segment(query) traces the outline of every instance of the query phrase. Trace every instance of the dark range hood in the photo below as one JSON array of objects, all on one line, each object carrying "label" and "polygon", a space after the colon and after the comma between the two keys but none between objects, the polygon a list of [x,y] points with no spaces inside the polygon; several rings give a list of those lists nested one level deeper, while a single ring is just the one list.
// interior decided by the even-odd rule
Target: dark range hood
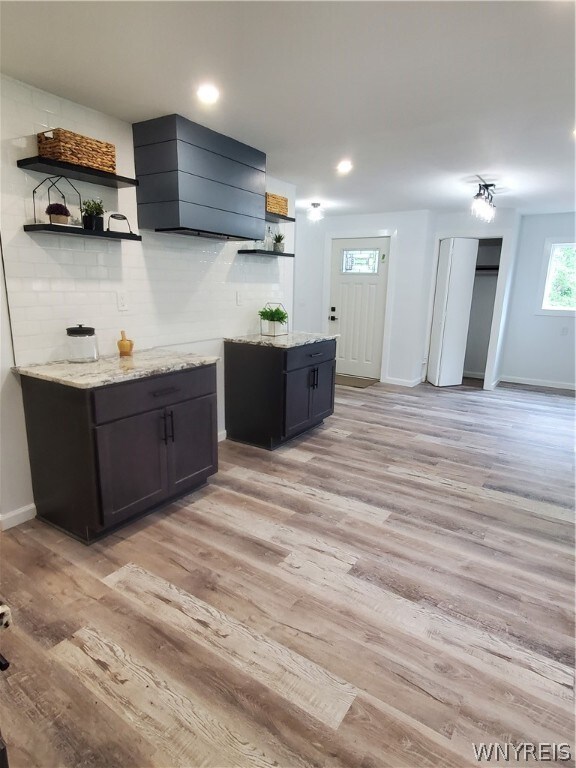
[{"label": "dark range hood", "polygon": [[133,124],[136,176],[138,180],[137,195],[139,228],[232,240],[259,240],[264,238],[265,226],[266,154],[251,147],[175,114]]}]

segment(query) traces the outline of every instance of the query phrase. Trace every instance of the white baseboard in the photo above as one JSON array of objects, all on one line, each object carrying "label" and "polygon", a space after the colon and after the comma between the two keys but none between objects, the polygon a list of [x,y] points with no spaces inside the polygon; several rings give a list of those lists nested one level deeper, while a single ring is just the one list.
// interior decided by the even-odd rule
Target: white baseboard
[{"label": "white baseboard", "polygon": [[502,376],[500,381],[505,382],[523,384],[539,387],[554,388],[570,390],[576,390],[576,384],[573,382],[561,382],[546,380],[509,376]]},{"label": "white baseboard", "polygon": [[414,387],[423,382],[423,380],[419,377],[412,380],[408,380],[392,378],[381,378],[381,383],[384,383],[396,385],[408,387]]},{"label": "white baseboard", "polygon": [[14,510],[0,514],[0,530],[4,531],[32,519],[36,516],[36,509],[34,504],[30,504]]},{"label": "white baseboard", "polygon": [[218,436],[217,438],[218,442],[224,441],[226,439],[227,435],[227,433],[225,429],[218,432]]}]

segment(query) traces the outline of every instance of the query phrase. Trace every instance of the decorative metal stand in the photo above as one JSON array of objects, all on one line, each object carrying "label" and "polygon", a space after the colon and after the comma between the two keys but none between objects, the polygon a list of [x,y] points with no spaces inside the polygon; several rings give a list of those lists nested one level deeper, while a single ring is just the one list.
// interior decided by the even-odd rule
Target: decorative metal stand
[{"label": "decorative metal stand", "polygon": [[36,196],[39,189],[49,182],[47,190],[48,194],[48,204],[51,205],[51,191],[57,191],[66,207],[66,199],[64,194],[58,186],[58,182],[65,181],[74,191],[78,197],[79,210],[81,211],[82,205],[81,197],[79,192],[69,179],[63,176],[54,176],[46,178],[34,188],[32,195],[33,199],[34,224],[43,223],[37,218],[36,211]]},{"label": "decorative metal stand", "polygon": [[132,231],[128,218],[124,214],[118,213],[110,213],[108,219],[107,231],[115,231],[110,229],[110,219],[121,221],[126,221],[130,234],[134,234]]},{"label": "decorative metal stand", "polygon": [[[275,321],[260,319],[261,335],[264,336],[271,336],[273,337],[287,335],[288,333],[288,318],[284,324],[277,321]],[[286,309],[282,303],[267,302],[264,307],[270,309],[279,308],[286,312]]]}]

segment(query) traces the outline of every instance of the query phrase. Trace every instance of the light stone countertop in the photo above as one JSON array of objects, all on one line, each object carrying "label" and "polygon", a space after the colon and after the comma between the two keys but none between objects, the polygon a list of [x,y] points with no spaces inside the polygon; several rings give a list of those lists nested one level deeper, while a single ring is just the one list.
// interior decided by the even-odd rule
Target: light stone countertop
[{"label": "light stone countertop", "polygon": [[156,375],[204,366],[216,363],[218,357],[179,352],[164,348],[153,348],[147,350],[135,351],[132,357],[121,357],[117,354],[101,357],[98,361],[86,363],[73,363],[62,361],[44,364],[35,364],[13,367],[13,372],[78,388],[88,389]]},{"label": "light stone countertop", "polygon": [[292,332],[285,335],[277,336],[267,336],[259,334],[255,334],[237,337],[224,338],[224,341],[282,348],[290,348],[308,344],[337,339],[339,335],[333,335],[317,334],[301,332]]}]

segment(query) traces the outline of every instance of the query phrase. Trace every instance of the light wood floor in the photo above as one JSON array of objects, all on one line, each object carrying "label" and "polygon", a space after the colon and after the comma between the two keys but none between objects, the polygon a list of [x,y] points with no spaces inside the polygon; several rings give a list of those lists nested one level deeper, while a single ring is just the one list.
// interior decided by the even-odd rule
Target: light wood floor
[{"label": "light wood floor", "polygon": [[16,625],[0,637],[11,667],[0,676],[0,720],[12,768],[64,766],[96,768],[278,766],[353,766],[357,768],[453,768],[475,765],[472,742],[569,742],[573,749],[573,400],[568,394],[503,388],[489,394],[472,385],[438,391],[427,385],[407,390],[378,384],[365,390],[337,387],[337,413],[312,433],[272,453],[234,443],[221,444],[221,470],[204,489],[88,548],[36,520],[2,535],[0,593],[12,606]]}]

